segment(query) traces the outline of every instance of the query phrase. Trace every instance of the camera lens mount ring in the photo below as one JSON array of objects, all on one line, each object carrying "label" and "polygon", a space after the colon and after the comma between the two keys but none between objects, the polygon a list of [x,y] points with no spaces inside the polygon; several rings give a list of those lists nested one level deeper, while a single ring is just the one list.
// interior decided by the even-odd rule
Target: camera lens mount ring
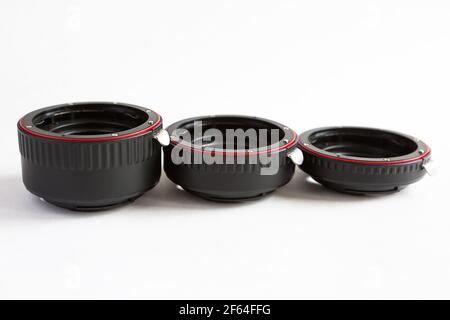
[{"label": "camera lens mount ring", "polygon": [[[171,144],[164,148],[164,169],[168,178],[187,191],[210,200],[221,201],[239,201],[255,199],[273,191],[290,181],[294,173],[295,165],[288,156],[297,149],[298,136],[293,130],[274,121],[255,117],[231,115],[218,115],[212,116],[195,117],[179,121],[171,125],[166,129],[171,136]],[[208,129],[215,129],[225,137],[228,130],[241,130],[245,133],[252,129],[256,134],[265,129],[269,134],[266,138],[270,137],[271,143],[257,135],[256,140],[257,146],[246,145],[245,148],[233,142],[222,140],[218,144],[207,135]],[[271,157],[276,158],[276,171],[264,174],[270,170],[265,171],[270,164],[262,162],[262,158],[267,159]],[[195,162],[197,157],[223,157],[223,162],[206,163],[205,161]],[[176,163],[172,157],[174,151],[187,156],[188,163]],[[184,140],[173,133],[179,130],[189,132],[189,139]],[[195,123],[202,123],[202,132],[195,138]]]},{"label": "camera lens mount ring", "polygon": [[300,135],[298,147],[302,150],[304,157],[304,163],[299,167],[323,185],[342,192],[357,194],[380,194],[398,191],[410,184],[420,180],[426,172],[424,167],[430,160],[431,150],[423,141],[401,133],[380,129],[360,127],[327,127],[310,130]]},{"label": "camera lens mount ring", "polygon": [[162,130],[162,118],[152,110],[131,104],[102,102],[82,102],[56,105],[31,112],[18,121],[19,146],[22,162],[22,175],[24,184],[29,191],[50,203],[69,209],[81,211],[101,210],[132,201],[157,184],[161,173],[161,145],[158,138]]}]

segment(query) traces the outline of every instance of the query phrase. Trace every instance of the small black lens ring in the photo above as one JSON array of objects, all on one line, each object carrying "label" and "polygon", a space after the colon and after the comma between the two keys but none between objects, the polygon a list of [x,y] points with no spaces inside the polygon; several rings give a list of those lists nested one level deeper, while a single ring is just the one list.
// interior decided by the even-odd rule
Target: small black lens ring
[{"label": "small black lens ring", "polygon": [[398,191],[419,180],[426,174],[425,165],[430,161],[431,149],[422,141],[401,133],[380,129],[357,127],[328,127],[308,131],[300,135],[299,142],[299,147],[303,152],[304,160],[300,168],[321,184],[337,191],[354,194],[385,194]]}]

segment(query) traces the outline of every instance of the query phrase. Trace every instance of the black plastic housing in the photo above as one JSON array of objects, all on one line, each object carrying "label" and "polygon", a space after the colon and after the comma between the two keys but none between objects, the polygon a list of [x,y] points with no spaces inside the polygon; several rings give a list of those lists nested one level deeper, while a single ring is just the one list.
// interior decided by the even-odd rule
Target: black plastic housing
[{"label": "black plastic housing", "polygon": [[430,148],[423,142],[405,134],[379,129],[355,127],[328,127],[308,131],[300,135],[299,142],[299,147],[303,152],[304,160],[300,168],[321,184],[337,191],[354,194],[384,194],[398,191],[419,180],[425,175],[426,171],[424,165],[430,160],[431,152]]},{"label": "black plastic housing", "polygon": [[83,103],[66,104],[40,109],[28,114],[19,121],[18,126],[19,145],[21,156],[23,181],[27,189],[32,193],[55,205],[73,210],[88,211],[105,209],[134,200],[158,183],[161,172],[161,146],[153,137],[162,127],[162,119],[158,114],[146,108],[122,103],[87,102]]},{"label": "black plastic housing", "polygon": [[[296,148],[297,136],[294,131],[274,121],[253,117],[226,115],[190,118],[173,124],[166,129],[171,136],[171,145],[164,147],[164,169],[169,179],[187,191],[207,199],[217,201],[241,201],[255,199],[273,191],[290,181],[295,171],[295,165],[288,157],[288,153]],[[181,141],[174,136],[175,130],[183,130],[192,131],[194,123],[201,120],[204,127],[217,129],[224,133],[226,129],[273,129],[279,132],[279,139],[274,144],[261,146],[262,142],[258,141],[258,148],[252,149],[246,148],[237,150],[234,145],[207,143],[195,144],[194,140],[188,141]],[[195,157],[206,155],[212,156],[221,155],[224,159],[222,163],[195,163]],[[267,159],[262,156],[273,157],[271,161],[278,161],[278,170],[272,174],[261,174],[263,170],[269,167]],[[190,159],[190,163],[175,163],[171,157],[175,147],[175,152],[186,156]],[[197,139],[202,141],[207,138],[203,135]]]}]

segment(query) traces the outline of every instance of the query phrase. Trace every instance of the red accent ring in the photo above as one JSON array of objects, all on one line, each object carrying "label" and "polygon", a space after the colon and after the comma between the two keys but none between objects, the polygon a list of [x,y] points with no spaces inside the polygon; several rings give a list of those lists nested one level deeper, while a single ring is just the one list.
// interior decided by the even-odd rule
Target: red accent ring
[{"label": "red accent ring", "polygon": [[401,164],[408,163],[420,160],[426,157],[431,154],[431,149],[427,146],[426,151],[422,155],[415,157],[407,159],[400,160],[394,161],[371,161],[352,159],[348,159],[340,157],[323,154],[312,150],[299,143],[298,145],[301,150],[305,151],[317,156],[342,162],[353,163],[372,165],[380,165]]},{"label": "red accent ring", "polygon": [[269,149],[261,151],[255,152],[251,152],[247,151],[243,152],[229,152],[217,151],[201,150],[183,145],[173,140],[171,140],[171,144],[174,146],[179,146],[184,149],[191,150],[191,151],[204,154],[204,153],[209,154],[214,154],[228,156],[237,156],[254,155],[263,154],[271,152],[275,152],[283,150],[288,148],[295,144],[297,138],[297,134],[293,130],[289,130],[291,131],[293,136],[291,140],[286,144],[277,148],[273,149]]},{"label": "red accent ring", "polygon": [[27,128],[23,124],[23,118],[19,120],[18,128],[28,134],[39,137],[54,140],[64,141],[79,142],[91,142],[106,141],[117,140],[131,137],[146,133],[150,131],[156,127],[161,123],[161,116],[155,112],[154,112],[158,117],[155,123],[148,127],[135,132],[132,132],[127,134],[115,136],[105,137],[92,138],[88,137],[84,138],[62,137],[48,135],[40,133],[35,132]]}]

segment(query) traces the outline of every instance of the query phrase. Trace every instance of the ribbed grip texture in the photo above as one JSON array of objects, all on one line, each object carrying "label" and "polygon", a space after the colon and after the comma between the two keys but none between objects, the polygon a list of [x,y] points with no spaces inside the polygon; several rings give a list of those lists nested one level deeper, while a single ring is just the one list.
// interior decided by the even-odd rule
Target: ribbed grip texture
[{"label": "ribbed grip texture", "polygon": [[125,139],[95,142],[69,142],[38,138],[25,134],[19,130],[19,146],[22,157],[33,164],[45,167],[57,168],[63,170],[90,171],[105,170],[138,164],[150,159],[160,146],[153,138],[151,134]]},{"label": "ribbed grip texture", "polygon": [[[191,152],[189,156],[190,160],[189,163],[184,163],[182,165],[184,169],[191,170],[194,172],[203,173],[240,175],[245,174],[260,174],[262,169],[270,167],[274,165],[274,161],[278,161],[278,167],[285,167],[287,163],[292,164],[288,159],[284,150],[282,152],[269,155],[252,155],[229,157],[218,155],[215,159],[220,159],[223,163],[205,163],[204,156],[203,154]],[[170,146],[166,148],[165,157],[167,162],[171,162],[171,153],[174,149],[174,146]],[[226,162],[231,159],[231,164]],[[182,154],[187,151],[181,150]],[[278,156],[278,160],[274,159]],[[182,156],[178,153],[176,154],[180,156]],[[262,157],[268,157],[265,159]],[[212,161],[215,158],[211,158]]]},{"label": "ribbed grip texture", "polygon": [[413,173],[423,170],[423,165],[430,160],[426,157],[423,161],[418,161],[410,163],[402,164],[385,165],[367,164],[349,163],[331,159],[316,156],[304,151],[304,161],[301,167],[308,167],[312,168],[333,170],[337,172],[352,174],[375,176],[400,175]]}]

